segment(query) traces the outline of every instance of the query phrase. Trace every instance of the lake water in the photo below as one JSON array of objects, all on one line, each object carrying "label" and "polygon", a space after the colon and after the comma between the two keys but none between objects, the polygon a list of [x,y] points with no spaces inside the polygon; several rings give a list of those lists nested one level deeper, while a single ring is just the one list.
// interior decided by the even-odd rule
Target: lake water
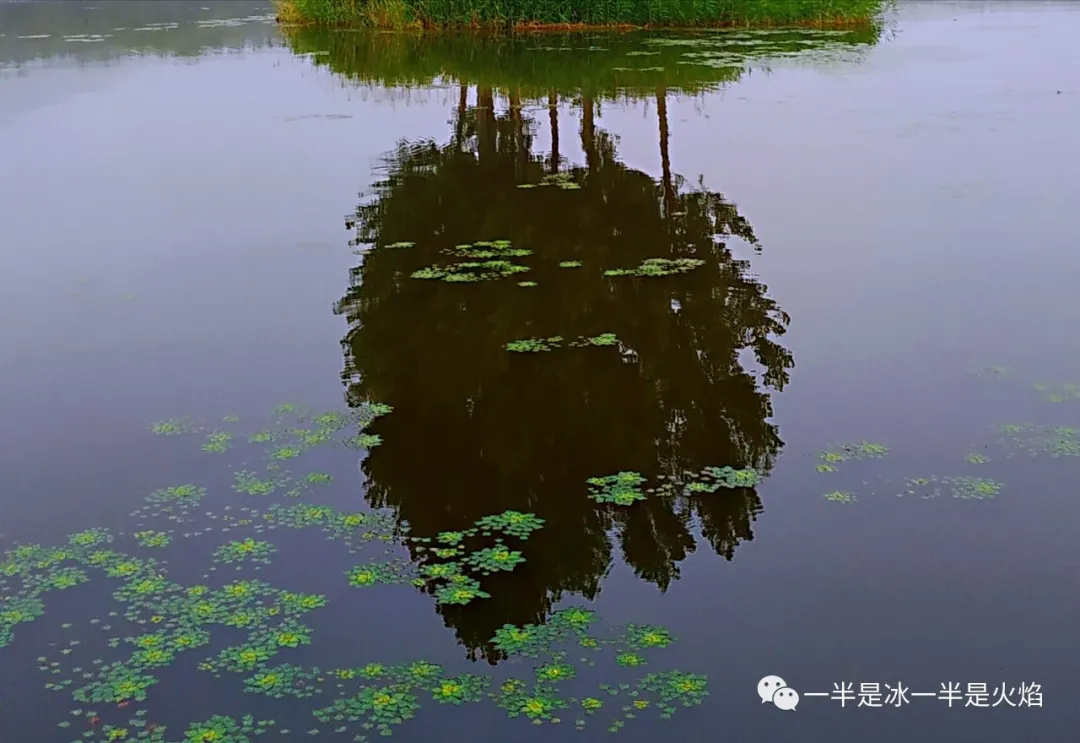
[{"label": "lake water", "polygon": [[[1080,729],[1073,678],[1080,591],[1080,414],[1076,226],[1080,114],[1080,3],[1031,2],[903,3],[880,32],[564,35],[517,39],[280,31],[264,2],[0,2],[0,315],[5,321],[0,353],[0,549],[0,738],[23,741],[292,741],[304,738],[475,741],[594,739],[709,741],[1069,741]],[[793,715],[759,699],[758,679],[776,674],[802,696]]]}]

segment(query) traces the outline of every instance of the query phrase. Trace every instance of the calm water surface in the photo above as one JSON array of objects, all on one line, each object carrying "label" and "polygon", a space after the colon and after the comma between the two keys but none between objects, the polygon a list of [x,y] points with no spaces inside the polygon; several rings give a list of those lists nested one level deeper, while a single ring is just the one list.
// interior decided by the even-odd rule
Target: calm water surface
[{"label": "calm water surface", "polygon": [[[299,646],[220,620],[207,643],[162,669],[136,664],[125,638],[172,630],[176,605],[152,604],[126,618],[119,576],[40,594],[47,610],[36,621],[15,561],[62,585],[46,554],[10,553],[0,588],[0,739],[44,741],[182,740],[189,725],[219,715],[274,720],[260,741],[369,735],[343,706],[322,723],[310,713],[347,698],[368,717],[375,705],[341,669],[426,660],[458,673],[533,681],[535,660],[506,656],[491,639],[502,625],[542,623],[567,605],[595,609],[599,638],[627,623],[663,625],[678,639],[633,668],[602,652],[591,666],[573,644],[564,658],[578,678],[502,697],[504,708],[539,702],[538,726],[491,703],[439,704],[415,678],[416,718],[392,727],[400,741],[562,740],[580,717],[591,740],[621,718],[621,738],[758,741],[1069,741],[1080,727],[1073,691],[1080,578],[1077,487],[1080,411],[1075,207],[1080,117],[1080,3],[906,3],[882,33],[728,33],[547,36],[509,41],[450,35],[427,40],[361,33],[279,32],[263,2],[0,2],[0,260],[1,546],[58,545],[91,526],[111,529],[114,550],[168,564],[168,578],[186,586],[259,578],[285,590],[327,595],[327,607],[290,617],[313,641]],[[513,571],[479,578],[488,597],[455,607],[410,584],[349,587],[346,570],[385,555],[383,540],[350,549],[271,510],[302,503],[377,514],[422,539],[513,509],[545,520],[527,541],[504,537],[526,560]],[[718,466],[756,469],[759,485],[609,506],[590,499],[587,479],[631,471],[656,484]],[[293,460],[288,442],[246,440],[270,426],[325,430],[270,411],[286,402],[322,411],[363,411],[376,402],[392,406],[352,448],[314,445]],[[644,674],[707,674],[709,697],[660,721],[657,696],[628,696]],[[472,282],[414,278],[423,269],[492,259],[496,242],[523,271]],[[188,516],[133,516],[150,492],[186,483],[208,491]],[[910,704],[872,708],[828,698],[836,684],[907,686]],[[248,535],[276,546],[270,565],[212,563],[215,549]],[[319,671],[289,679],[282,697],[243,693],[244,679],[282,663]],[[109,689],[87,702],[71,698],[118,662],[112,681],[154,675],[145,700]],[[760,702],[755,685],[773,673],[804,695],[794,715]],[[396,569],[432,564],[431,544],[397,535]],[[674,276],[607,275],[652,258],[692,261]],[[222,670],[215,657],[272,638],[259,664]],[[154,436],[151,423],[185,416],[202,433]],[[245,475],[276,481],[277,491],[260,497],[236,492]],[[512,352],[508,342],[558,336],[552,351]],[[269,594],[248,607],[269,627],[281,615]],[[968,684],[987,684],[989,709],[968,705]],[[1042,706],[1019,706],[1021,685],[1039,684]],[[860,441],[888,447],[882,457],[840,448]],[[957,702],[924,696],[951,682],[961,689]],[[161,530],[172,540],[163,549],[132,533]],[[589,695],[605,701],[595,716],[577,711]],[[217,741],[247,740],[221,726]],[[609,333],[610,344],[575,346]]]}]

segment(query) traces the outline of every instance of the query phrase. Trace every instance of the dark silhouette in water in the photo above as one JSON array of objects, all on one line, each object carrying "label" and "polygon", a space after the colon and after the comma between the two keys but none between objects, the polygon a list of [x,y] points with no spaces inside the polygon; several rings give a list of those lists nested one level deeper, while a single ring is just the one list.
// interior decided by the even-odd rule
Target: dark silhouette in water
[{"label": "dark silhouette in water", "polygon": [[[663,172],[659,181],[618,161],[614,136],[596,126],[592,99],[584,98],[580,134],[586,164],[568,167],[555,146],[545,157],[531,153],[534,122],[523,114],[520,95],[510,91],[508,113],[497,115],[495,91],[480,87],[473,107],[464,88],[451,122],[450,143],[404,142],[387,158],[385,174],[354,215],[358,245],[374,247],[352,271],[350,288],[335,310],[349,320],[343,376],[349,402],[381,401],[395,408],[372,429],[386,441],[363,463],[371,506],[392,508],[417,536],[465,528],[484,515],[511,509],[536,513],[547,522],[522,548],[527,561],[512,573],[484,579],[492,598],[440,611],[473,657],[499,658],[487,644],[498,626],[543,621],[555,602],[569,592],[595,597],[618,552],[635,573],[664,591],[679,574],[679,563],[695,550],[694,523],[716,552],[730,561],[739,542],[749,540],[762,503],[753,489],[723,490],[690,498],[651,498],[628,507],[602,506],[590,500],[585,479],[631,469],[651,478],[714,466],[753,467],[767,474],[782,444],[771,416],[770,390],[783,388],[794,360],[776,340],[790,321],[724,242],[734,237],[760,251],[750,224],[720,195],[670,173],[665,90],[656,91]],[[414,270],[451,260],[441,251],[460,244],[500,238],[534,253],[514,260],[530,267],[529,273],[466,285],[410,278]],[[565,347],[542,353],[511,353],[504,344],[520,338],[595,336],[617,334],[621,347]],[[605,269],[631,268],[652,257],[706,261],[690,273],[660,277],[604,277]],[[552,185],[521,189],[557,171],[578,189]],[[749,349],[762,368],[761,382],[739,359]],[[552,94],[548,120],[557,128],[557,94]],[[381,249],[399,241],[415,242],[411,249]],[[582,261],[579,268],[560,268],[562,261]]]}]

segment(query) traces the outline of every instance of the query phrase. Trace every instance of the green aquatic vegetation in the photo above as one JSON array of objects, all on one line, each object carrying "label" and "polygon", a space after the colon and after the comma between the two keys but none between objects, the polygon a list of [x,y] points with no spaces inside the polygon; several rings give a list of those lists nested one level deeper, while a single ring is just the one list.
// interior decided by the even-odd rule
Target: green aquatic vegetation
[{"label": "green aquatic vegetation", "polygon": [[574,260],[568,261],[563,261],[558,264],[560,268],[575,268],[583,266],[583,261]]},{"label": "green aquatic vegetation", "polygon": [[752,468],[736,468],[729,466],[722,467],[708,466],[696,473],[687,472],[677,476],[658,476],[663,482],[654,488],[647,489],[645,493],[655,493],[659,495],[679,495],[687,497],[708,493],[714,493],[721,489],[755,488],[763,479],[760,473]]},{"label": "green aquatic vegetation", "polygon": [[487,260],[485,261],[469,261],[449,264],[444,266],[432,266],[412,272],[411,277],[416,279],[437,280],[453,283],[463,283],[496,280],[529,271],[529,267],[504,260]]},{"label": "green aquatic vegetation", "polygon": [[623,667],[635,667],[646,664],[645,658],[635,653],[628,652],[617,655],[616,657],[616,664]]},{"label": "green aquatic vegetation", "polygon": [[1072,383],[1060,385],[1051,385],[1039,383],[1034,386],[1035,390],[1041,393],[1044,399],[1049,402],[1059,403],[1076,400],[1080,399],[1080,385]]},{"label": "green aquatic vegetation", "polygon": [[970,500],[982,500],[994,498],[1001,492],[1003,485],[993,479],[972,477],[928,477],[926,478],[909,478],[905,480],[905,490],[901,495],[917,496],[926,499],[935,499],[947,494],[955,498]]},{"label": "green aquatic vegetation", "polygon": [[656,258],[648,258],[636,267],[628,269],[611,269],[604,272],[605,276],[612,277],[625,276],[648,277],[660,277],[686,273],[704,265],[705,260],[685,258],[674,259]]},{"label": "green aquatic vegetation", "polygon": [[842,444],[830,447],[819,454],[819,458],[828,468],[822,468],[820,464],[817,471],[835,471],[834,465],[844,461],[877,458],[884,457],[888,452],[888,446],[863,441],[854,443]]},{"label": "green aquatic vegetation", "polygon": [[327,485],[332,484],[334,478],[331,474],[319,472],[311,472],[304,479],[308,484],[317,485]]},{"label": "green aquatic vegetation", "polygon": [[514,686],[508,691],[511,685],[504,683],[496,697],[496,702],[498,706],[506,711],[509,717],[513,718],[523,715],[534,723],[557,722],[556,712],[569,706],[568,702],[552,694],[539,689],[534,689],[530,691]]},{"label": "green aquatic vegetation", "polygon": [[603,333],[593,337],[583,337],[571,343],[571,345],[576,347],[593,346],[601,347],[610,346],[618,346],[619,340],[614,333]]},{"label": "green aquatic vegetation", "polygon": [[203,451],[211,453],[224,453],[231,447],[233,439],[233,434],[226,432],[215,432],[208,436],[205,443],[201,447]]},{"label": "green aquatic vegetation", "polygon": [[1043,426],[1031,424],[1006,424],[999,427],[1003,435],[1002,445],[1010,449],[1019,450],[1033,456],[1046,455],[1053,457],[1072,456],[1080,456],[1080,441],[1078,428]]},{"label": "green aquatic vegetation", "polygon": [[505,346],[506,350],[519,353],[532,353],[550,351],[560,346],[563,341],[562,336],[554,336],[547,338],[535,338],[521,339],[508,342]]},{"label": "green aquatic vegetation", "polygon": [[393,726],[412,718],[420,705],[415,695],[407,691],[394,686],[384,687],[365,687],[349,698],[336,700],[328,707],[316,710],[313,714],[320,722],[328,723],[332,720],[354,722],[363,721],[384,735],[391,735]]},{"label": "green aquatic vegetation", "polygon": [[74,547],[85,548],[107,544],[113,542],[113,537],[107,530],[98,528],[93,528],[71,535],[68,539],[68,544]]},{"label": "green aquatic vegetation", "polygon": [[[191,724],[185,732],[184,743],[250,743],[250,737],[261,735],[269,731],[274,725],[274,720],[257,721],[250,715],[243,717],[239,720],[223,715],[215,715],[203,722]],[[143,737],[141,732],[138,737]]]},{"label": "green aquatic vegetation", "polygon": [[172,486],[154,491],[145,499],[147,503],[157,506],[161,506],[178,510],[190,509],[198,505],[206,495],[205,489],[192,485],[182,485],[180,486]]},{"label": "green aquatic vegetation", "polygon": [[461,575],[451,576],[448,583],[436,589],[434,595],[437,603],[441,605],[465,605],[477,599],[483,599],[490,598],[490,594],[481,590],[479,582]]},{"label": "green aquatic vegetation", "polygon": [[278,476],[261,477],[254,472],[245,470],[234,472],[233,489],[241,493],[254,496],[261,496],[270,495],[285,484],[284,480]]},{"label": "green aquatic vegetation", "polygon": [[486,575],[501,571],[512,571],[516,566],[525,561],[520,551],[514,551],[501,546],[481,549],[469,555],[465,561],[475,571]]},{"label": "green aquatic vegetation", "polygon": [[527,288],[530,287],[534,287],[538,285],[537,282],[529,281],[522,281],[517,284],[519,287],[523,287]]},{"label": "green aquatic vegetation", "polygon": [[997,497],[1002,488],[1002,484],[987,478],[963,477],[952,477],[945,480],[950,486],[953,497],[965,499],[975,499],[979,500]]},{"label": "green aquatic vegetation", "polygon": [[662,704],[667,705],[671,712],[675,711],[669,707],[676,702],[685,707],[689,707],[699,705],[709,693],[707,686],[707,676],[677,671],[668,671],[659,673],[650,673],[643,678],[639,685],[642,690],[657,694]]},{"label": "green aquatic vegetation", "polygon": [[277,551],[276,547],[271,543],[266,541],[260,541],[249,537],[244,539],[229,542],[217,548],[211,557],[215,563],[233,564],[245,562],[267,564],[271,563],[271,555]]},{"label": "green aquatic vegetation", "polygon": [[573,679],[576,675],[576,670],[574,666],[563,662],[554,661],[541,665],[535,669],[535,674],[537,682],[546,684],[557,683]]},{"label": "green aquatic vegetation", "polygon": [[971,452],[966,455],[965,460],[970,463],[975,464],[983,464],[989,462],[990,458],[984,455],[977,453]]},{"label": "green aquatic vegetation", "polygon": [[347,447],[352,448],[369,450],[381,444],[382,440],[380,435],[363,433],[356,436],[350,439],[345,443]]},{"label": "green aquatic vegetation", "polygon": [[832,491],[824,495],[825,498],[830,501],[840,503],[848,503],[848,504],[856,502],[857,498],[852,493],[845,491]]},{"label": "green aquatic vegetation", "polygon": [[443,704],[451,704],[456,705],[479,702],[487,693],[490,683],[490,678],[469,674],[464,674],[457,676],[438,679],[430,689],[433,700]]},{"label": "green aquatic vegetation", "polygon": [[598,503],[625,506],[631,505],[635,502],[646,498],[646,494],[639,488],[646,480],[638,472],[624,471],[613,475],[589,478],[586,482],[589,486],[590,497]]},{"label": "green aquatic vegetation", "polygon": [[667,648],[675,639],[668,629],[660,626],[627,624],[619,641],[632,649]]},{"label": "green aquatic vegetation", "polygon": [[421,576],[431,580],[447,580],[461,574],[461,567],[459,563],[455,562],[447,562],[445,563],[435,563],[423,566],[419,569]]},{"label": "green aquatic vegetation", "polygon": [[475,522],[476,528],[486,535],[496,532],[526,540],[531,533],[543,527],[544,520],[531,513],[524,513],[512,510],[508,510],[500,514],[486,516]]},{"label": "green aquatic vegetation", "polygon": [[532,250],[513,247],[510,240],[501,239],[492,241],[480,241],[470,244],[461,244],[444,251],[463,258],[484,259],[502,259],[514,257],[523,257],[533,254]]},{"label": "green aquatic vegetation", "polygon": [[409,582],[413,576],[408,575],[402,566],[391,563],[377,563],[373,562],[351,568],[346,574],[350,585],[357,587],[366,587],[378,584],[387,584],[391,585]]},{"label": "green aquatic vegetation", "polygon": [[202,428],[194,424],[190,419],[184,418],[176,418],[156,422],[151,425],[151,432],[157,435],[179,435],[199,432]]},{"label": "green aquatic vegetation", "polygon": [[134,532],[134,537],[140,546],[148,548],[163,548],[169,545],[171,541],[171,537],[166,532],[148,530]]},{"label": "green aquatic vegetation", "polygon": [[77,701],[85,703],[117,703],[146,700],[149,687],[157,683],[156,678],[119,663],[113,663],[103,667],[98,675],[98,679],[73,691],[73,698]]},{"label": "green aquatic vegetation", "polygon": [[402,249],[414,247],[416,243],[408,241],[401,241],[397,242],[391,243],[384,246],[385,249]]}]

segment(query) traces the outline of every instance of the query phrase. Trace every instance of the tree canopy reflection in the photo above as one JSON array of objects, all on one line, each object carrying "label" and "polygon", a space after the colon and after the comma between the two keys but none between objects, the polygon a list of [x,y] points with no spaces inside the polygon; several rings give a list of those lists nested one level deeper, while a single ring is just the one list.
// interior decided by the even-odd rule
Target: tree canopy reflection
[{"label": "tree canopy reflection", "polygon": [[[649,477],[728,465],[769,471],[782,443],[771,417],[770,392],[786,384],[793,357],[777,341],[789,320],[727,244],[735,240],[760,250],[750,225],[722,195],[669,173],[665,93],[658,90],[660,143],[665,167],[660,181],[619,161],[614,136],[595,125],[591,101],[585,100],[580,131],[586,163],[569,166],[558,153],[533,154],[535,125],[512,96],[508,112],[496,113],[494,91],[482,88],[469,106],[464,88],[448,143],[405,142],[387,157],[384,176],[356,210],[357,244],[373,247],[352,271],[350,288],[335,310],[348,319],[343,376],[350,404],[381,400],[396,411],[376,425],[386,442],[364,461],[370,505],[393,508],[417,536],[466,527],[486,514],[512,509],[535,512],[548,523],[527,542],[526,561],[510,576],[492,576],[492,598],[441,612],[468,649],[495,659],[485,644],[501,624],[539,622],[567,591],[595,597],[618,552],[639,577],[664,590],[679,576],[679,563],[696,549],[695,526],[714,551],[730,560],[738,544],[749,539],[762,503],[753,489],[723,491],[690,499],[651,498],[627,508],[601,506],[589,499],[585,479],[631,469]],[[442,260],[440,251],[466,242],[505,239],[534,253],[521,259],[535,288],[518,287],[517,277],[464,285],[410,278],[414,271]],[[626,348],[564,348],[548,353],[514,354],[503,346],[519,337],[591,336],[615,332]],[[650,257],[702,259],[706,264],[687,274],[657,278],[604,277],[605,269],[633,266]],[[581,188],[525,188],[557,169]],[[743,365],[748,350],[755,356],[760,375]],[[382,249],[401,240],[416,243],[410,250]],[[582,261],[580,268],[560,268],[563,261]]]}]

